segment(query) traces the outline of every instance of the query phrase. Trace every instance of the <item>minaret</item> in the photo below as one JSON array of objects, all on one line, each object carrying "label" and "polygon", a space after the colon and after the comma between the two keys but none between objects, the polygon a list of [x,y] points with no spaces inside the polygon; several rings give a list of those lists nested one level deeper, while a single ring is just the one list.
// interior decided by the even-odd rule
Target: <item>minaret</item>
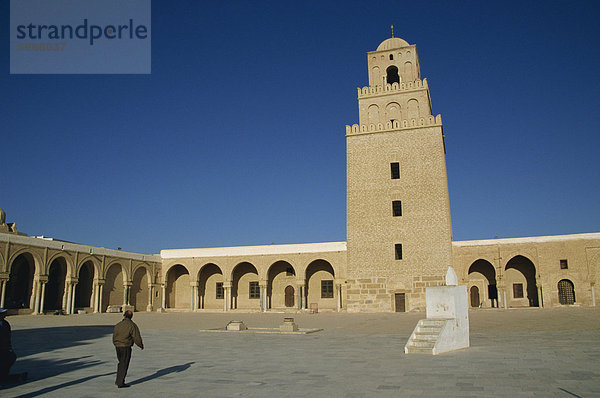
[{"label": "minaret", "polygon": [[393,37],[382,42],[376,50],[368,53],[369,87],[358,88],[359,124],[346,127],[347,147],[347,311],[407,311],[425,308],[425,287],[443,284],[446,271],[451,264],[451,226],[444,143],[441,115],[433,116],[427,79],[421,79],[416,47],[399,38]]}]

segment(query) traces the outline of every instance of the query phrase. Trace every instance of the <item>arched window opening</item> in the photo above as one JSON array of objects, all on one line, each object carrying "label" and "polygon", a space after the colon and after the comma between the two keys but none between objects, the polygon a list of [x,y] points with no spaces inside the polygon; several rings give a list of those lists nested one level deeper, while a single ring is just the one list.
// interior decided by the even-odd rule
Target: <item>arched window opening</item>
[{"label": "arched window opening", "polygon": [[390,54],[389,57],[390,60],[393,60],[393,54]]},{"label": "arched window opening", "polygon": [[397,67],[392,65],[393,66],[389,66],[386,70],[387,74],[387,83],[389,84],[398,83],[400,82],[400,78],[398,73],[398,69]]},{"label": "arched window opening", "polygon": [[558,289],[559,301],[561,305],[573,305],[575,302],[575,297],[574,286],[571,281],[567,279],[563,279],[558,282]]}]

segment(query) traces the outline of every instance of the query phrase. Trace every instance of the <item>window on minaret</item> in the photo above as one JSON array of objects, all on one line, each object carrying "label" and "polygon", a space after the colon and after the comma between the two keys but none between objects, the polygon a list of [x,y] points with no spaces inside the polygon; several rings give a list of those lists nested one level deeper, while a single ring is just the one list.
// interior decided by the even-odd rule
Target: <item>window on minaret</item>
[{"label": "window on minaret", "polygon": [[393,54],[390,54],[389,57],[390,60],[393,60]]},{"label": "window on minaret", "polygon": [[391,169],[391,178],[394,179],[399,179],[400,177],[400,172],[399,163],[397,162],[392,162],[394,163],[390,163]]},{"label": "window on minaret", "polygon": [[387,83],[390,84],[394,83],[398,83],[400,82],[400,78],[398,73],[398,69],[396,66],[392,65],[393,66],[389,66],[386,70],[387,74]]},{"label": "window on minaret", "polygon": [[397,260],[401,260],[403,257],[402,248],[402,244],[395,244],[395,259]]},{"label": "window on minaret", "polygon": [[398,200],[394,200],[396,201],[392,201],[393,217],[402,216],[402,202]]}]

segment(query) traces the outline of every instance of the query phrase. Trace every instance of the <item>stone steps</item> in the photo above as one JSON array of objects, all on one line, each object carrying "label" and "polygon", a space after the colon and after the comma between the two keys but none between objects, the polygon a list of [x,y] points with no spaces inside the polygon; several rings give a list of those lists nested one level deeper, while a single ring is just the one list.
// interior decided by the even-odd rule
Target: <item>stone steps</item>
[{"label": "stone steps", "polygon": [[445,323],[445,320],[424,319],[420,320],[405,347],[405,353],[412,353],[433,354],[433,349],[438,340]]}]

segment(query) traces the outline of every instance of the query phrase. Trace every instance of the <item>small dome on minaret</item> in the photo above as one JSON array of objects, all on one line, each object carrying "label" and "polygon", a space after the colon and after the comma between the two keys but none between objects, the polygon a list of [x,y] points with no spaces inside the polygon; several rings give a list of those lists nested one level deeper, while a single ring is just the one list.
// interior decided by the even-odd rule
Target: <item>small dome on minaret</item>
[{"label": "small dome on minaret", "polygon": [[401,38],[393,37],[385,40],[378,46],[376,51],[382,51],[396,49],[404,47],[410,46],[410,44]]}]

